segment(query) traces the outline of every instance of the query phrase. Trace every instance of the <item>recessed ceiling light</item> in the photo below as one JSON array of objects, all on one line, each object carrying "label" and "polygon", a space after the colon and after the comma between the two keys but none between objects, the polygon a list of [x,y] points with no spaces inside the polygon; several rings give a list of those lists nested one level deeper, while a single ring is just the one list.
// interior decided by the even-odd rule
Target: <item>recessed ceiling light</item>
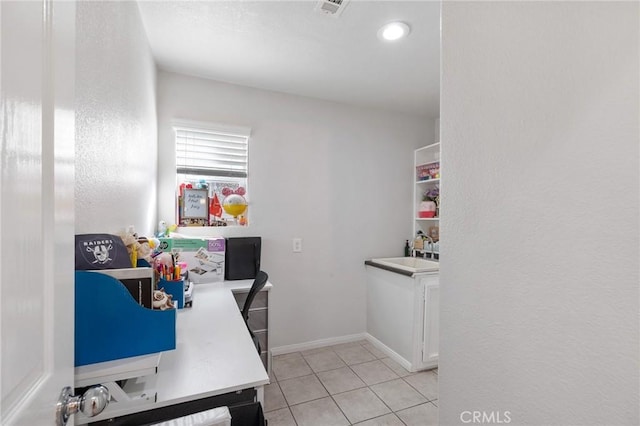
[{"label": "recessed ceiling light", "polygon": [[410,32],[410,26],[403,22],[393,22],[385,25],[378,30],[378,36],[381,40],[388,41],[395,41],[407,36]]}]

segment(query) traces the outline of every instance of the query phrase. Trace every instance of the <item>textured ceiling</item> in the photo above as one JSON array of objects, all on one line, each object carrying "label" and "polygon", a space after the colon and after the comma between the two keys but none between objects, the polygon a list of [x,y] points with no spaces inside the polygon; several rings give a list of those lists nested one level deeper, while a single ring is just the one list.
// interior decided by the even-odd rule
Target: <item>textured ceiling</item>
[{"label": "textured ceiling", "polygon": [[[440,21],[438,1],[366,1],[350,0],[340,17],[327,16],[314,11],[315,1],[236,1],[199,2],[181,1],[140,1],[139,5],[152,50],[159,67],[163,69],[240,85],[369,107],[374,107],[431,117],[439,116]],[[383,24],[398,19],[409,24],[413,30],[408,38],[396,43],[384,43],[377,38],[377,31]]]}]

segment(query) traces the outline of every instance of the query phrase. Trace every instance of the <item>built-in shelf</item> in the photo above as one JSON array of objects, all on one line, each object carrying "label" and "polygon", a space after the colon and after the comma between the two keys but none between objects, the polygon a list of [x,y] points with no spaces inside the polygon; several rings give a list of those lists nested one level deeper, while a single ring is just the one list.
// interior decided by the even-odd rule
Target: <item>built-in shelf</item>
[{"label": "built-in shelf", "polygon": [[438,150],[439,152],[440,142],[438,142],[433,144],[432,144],[416,149],[415,152],[418,153],[422,151],[429,150],[431,150],[437,148],[437,152]]},{"label": "built-in shelf", "polygon": [[439,163],[439,159],[435,159],[437,160],[427,162],[420,164],[416,164],[416,167],[428,166],[434,164]]},{"label": "built-in shelf", "polygon": [[440,178],[436,178],[434,179],[428,179],[424,180],[416,181],[416,184],[432,183],[436,183],[440,182]]},{"label": "built-in shelf", "polygon": [[[414,199],[413,214],[414,218],[413,223],[413,238],[415,238],[419,231],[425,235],[432,237],[435,240],[439,239],[439,223],[440,217],[424,218],[418,217],[421,209],[429,210],[431,206],[421,206],[423,199],[425,193],[434,189],[440,187],[441,176],[440,171],[440,142],[419,148],[414,153],[414,179],[415,183],[413,186]],[[425,177],[431,177],[427,179],[419,179]]]}]

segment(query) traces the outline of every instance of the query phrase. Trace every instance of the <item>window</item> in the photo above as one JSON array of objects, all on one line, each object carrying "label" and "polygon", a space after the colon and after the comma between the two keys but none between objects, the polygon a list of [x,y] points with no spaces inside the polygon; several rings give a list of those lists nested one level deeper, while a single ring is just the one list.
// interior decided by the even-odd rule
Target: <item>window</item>
[{"label": "window", "polygon": [[187,123],[183,125],[175,125],[177,192],[177,223],[183,226],[208,226],[247,225],[247,212],[246,208],[248,172],[248,141],[251,129],[216,125],[196,125]]}]

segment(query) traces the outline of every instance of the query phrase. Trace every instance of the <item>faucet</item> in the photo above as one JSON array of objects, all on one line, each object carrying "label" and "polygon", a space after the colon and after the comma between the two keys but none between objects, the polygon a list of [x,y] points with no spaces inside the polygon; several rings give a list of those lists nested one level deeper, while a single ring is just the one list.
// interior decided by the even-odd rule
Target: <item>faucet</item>
[{"label": "faucet", "polygon": [[[423,241],[426,240],[431,244],[431,256],[433,259],[434,255],[434,243],[433,238],[421,231],[420,229],[417,233],[416,239],[417,238],[421,238]],[[417,257],[418,255],[418,251],[422,252],[422,256],[426,258],[426,247],[423,246],[421,250],[420,249],[416,249],[415,246],[413,239],[412,241],[412,245],[411,256],[413,257]]]},{"label": "faucet", "polygon": [[[427,239],[431,247],[431,259],[433,259],[435,258],[434,249],[434,242],[433,238],[428,235],[424,234],[422,234],[422,238]],[[423,252],[423,257],[426,257],[426,251]]]}]

